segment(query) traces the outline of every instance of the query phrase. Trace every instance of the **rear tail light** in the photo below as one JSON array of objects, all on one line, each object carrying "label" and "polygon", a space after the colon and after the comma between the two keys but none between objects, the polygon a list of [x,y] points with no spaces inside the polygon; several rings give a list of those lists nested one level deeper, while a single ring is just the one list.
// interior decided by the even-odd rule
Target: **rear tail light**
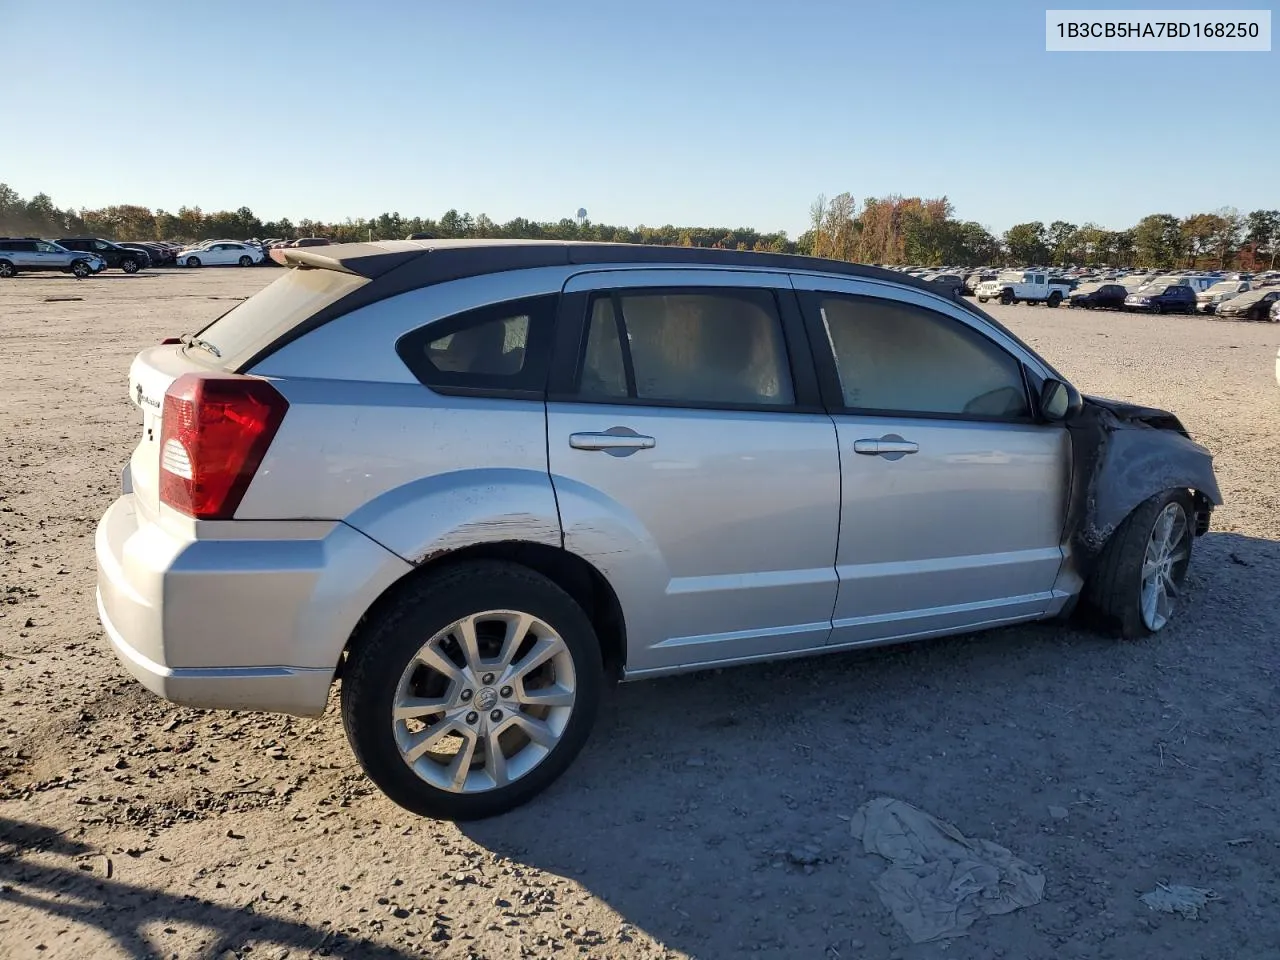
[{"label": "rear tail light", "polygon": [[160,501],[196,519],[231,519],[288,410],[288,402],[268,381],[248,376],[186,374],[174,381],[165,393],[161,434]]}]

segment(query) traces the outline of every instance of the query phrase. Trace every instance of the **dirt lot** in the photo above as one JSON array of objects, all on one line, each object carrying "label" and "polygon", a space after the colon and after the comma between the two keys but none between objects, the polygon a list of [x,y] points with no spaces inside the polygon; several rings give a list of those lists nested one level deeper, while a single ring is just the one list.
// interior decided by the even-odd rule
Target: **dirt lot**
[{"label": "dirt lot", "polygon": [[[1139,958],[1236,960],[1280,956],[1280,725],[1275,712],[1280,653],[1280,392],[1273,377],[1280,327],[1021,307],[993,309],[1085,390],[1173,408],[1215,453],[1226,504],[1199,545],[1183,614],[1157,641],[1123,644],[1053,623],[905,647],[624,686],[611,695],[591,743],[567,776],[539,800],[506,818],[462,827],[412,818],[376,794],[351,761],[335,711],[316,721],[177,709],[151,696],[117,667],[95,620],[92,545],[95,522],[113,498],[138,425],[124,392],[128,362],[137,350],[218,314],[274,276],[266,269],[13,280],[0,285],[0,537],[0,957],[526,957]],[[885,865],[854,845],[848,818],[873,796],[899,797],[1042,866],[1048,880],[1041,905],[981,921],[964,938],[912,946],[869,885]],[[1218,897],[1198,921],[1150,911],[1137,897],[1163,881],[1213,889]]]}]

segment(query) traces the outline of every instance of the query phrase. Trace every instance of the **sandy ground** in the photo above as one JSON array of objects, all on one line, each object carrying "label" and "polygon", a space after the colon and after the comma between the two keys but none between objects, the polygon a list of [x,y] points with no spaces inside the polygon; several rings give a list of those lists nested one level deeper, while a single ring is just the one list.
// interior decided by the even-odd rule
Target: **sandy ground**
[{"label": "sandy ground", "polygon": [[[1173,408],[1213,451],[1227,502],[1198,548],[1183,614],[1157,641],[1123,644],[1052,623],[884,650],[623,686],[610,696],[590,745],[565,778],[532,804],[504,818],[462,827],[410,817],[377,794],[352,762],[334,709],[317,721],[177,709],[126,678],[105,645],[94,610],[93,531],[135,441],[138,419],[125,398],[127,363],[138,349],[216,315],[275,275],[267,269],[19,279],[0,284],[0,839],[0,957],[520,957],[1141,958],[1237,960],[1280,955],[1280,725],[1275,712],[1280,627],[1280,394],[1273,373],[1280,326],[996,306],[994,310],[1087,391]],[[1048,879],[1041,905],[979,922],[965,938],[912,946],[870,887],[885,865],[855,846],[847,820],[864,800],[883,795],[904,799],[1042,867]],[[1151,912],[1137,897],[1162,881],[1211,888],[1218,896],[1199,921]]]}]

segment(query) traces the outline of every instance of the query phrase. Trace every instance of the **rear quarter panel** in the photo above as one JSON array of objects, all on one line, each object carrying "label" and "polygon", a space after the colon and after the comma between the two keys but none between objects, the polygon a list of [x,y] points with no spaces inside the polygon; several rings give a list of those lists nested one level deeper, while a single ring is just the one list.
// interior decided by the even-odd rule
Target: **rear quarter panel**
[{"label": "rear quarter panel", "polygon": [[441,395],[418,382],[395,352],[398,337],[437,320],[489,303],[560,291],[569,268],[537,269],[461,280],[416,290],[366,306],[312,331],[259,363],[251,372],[272,379],[291,407],[237,513],[237,519],[341,519],[414,564],[469,544],[518,539],[559,547],[563,539],[547,461],[545,405],[542,401]]}]

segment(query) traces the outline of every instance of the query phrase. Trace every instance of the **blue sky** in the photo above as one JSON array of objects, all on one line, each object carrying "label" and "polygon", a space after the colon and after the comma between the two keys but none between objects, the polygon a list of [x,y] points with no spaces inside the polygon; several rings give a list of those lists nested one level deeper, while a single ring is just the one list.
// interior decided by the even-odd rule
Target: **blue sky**
[{"label": "blue sky", "polygon": [[71,20],[63,4],[0,0],[9,91],[0,127],[0,177],[26,197],[43,189],[62,207],[128,202],[174,210],[185,202],[210,210],[248,205],[261,217],[340,219],[389,211],[437,217],[451,206],[502,221],[517,216],[553,221],[584,206],[597,223],[741,226],[801,232],[816,194],[949,196],[959,216],[1002,230],[1020,220],[1060,218],[1121,229],[1147,213],[1280,207],[1280,62],[1277,53],[1073,54],[1044,52],[1044,2],[744,2],[677,0],[446,3],[421,0],[78,4]]}]

